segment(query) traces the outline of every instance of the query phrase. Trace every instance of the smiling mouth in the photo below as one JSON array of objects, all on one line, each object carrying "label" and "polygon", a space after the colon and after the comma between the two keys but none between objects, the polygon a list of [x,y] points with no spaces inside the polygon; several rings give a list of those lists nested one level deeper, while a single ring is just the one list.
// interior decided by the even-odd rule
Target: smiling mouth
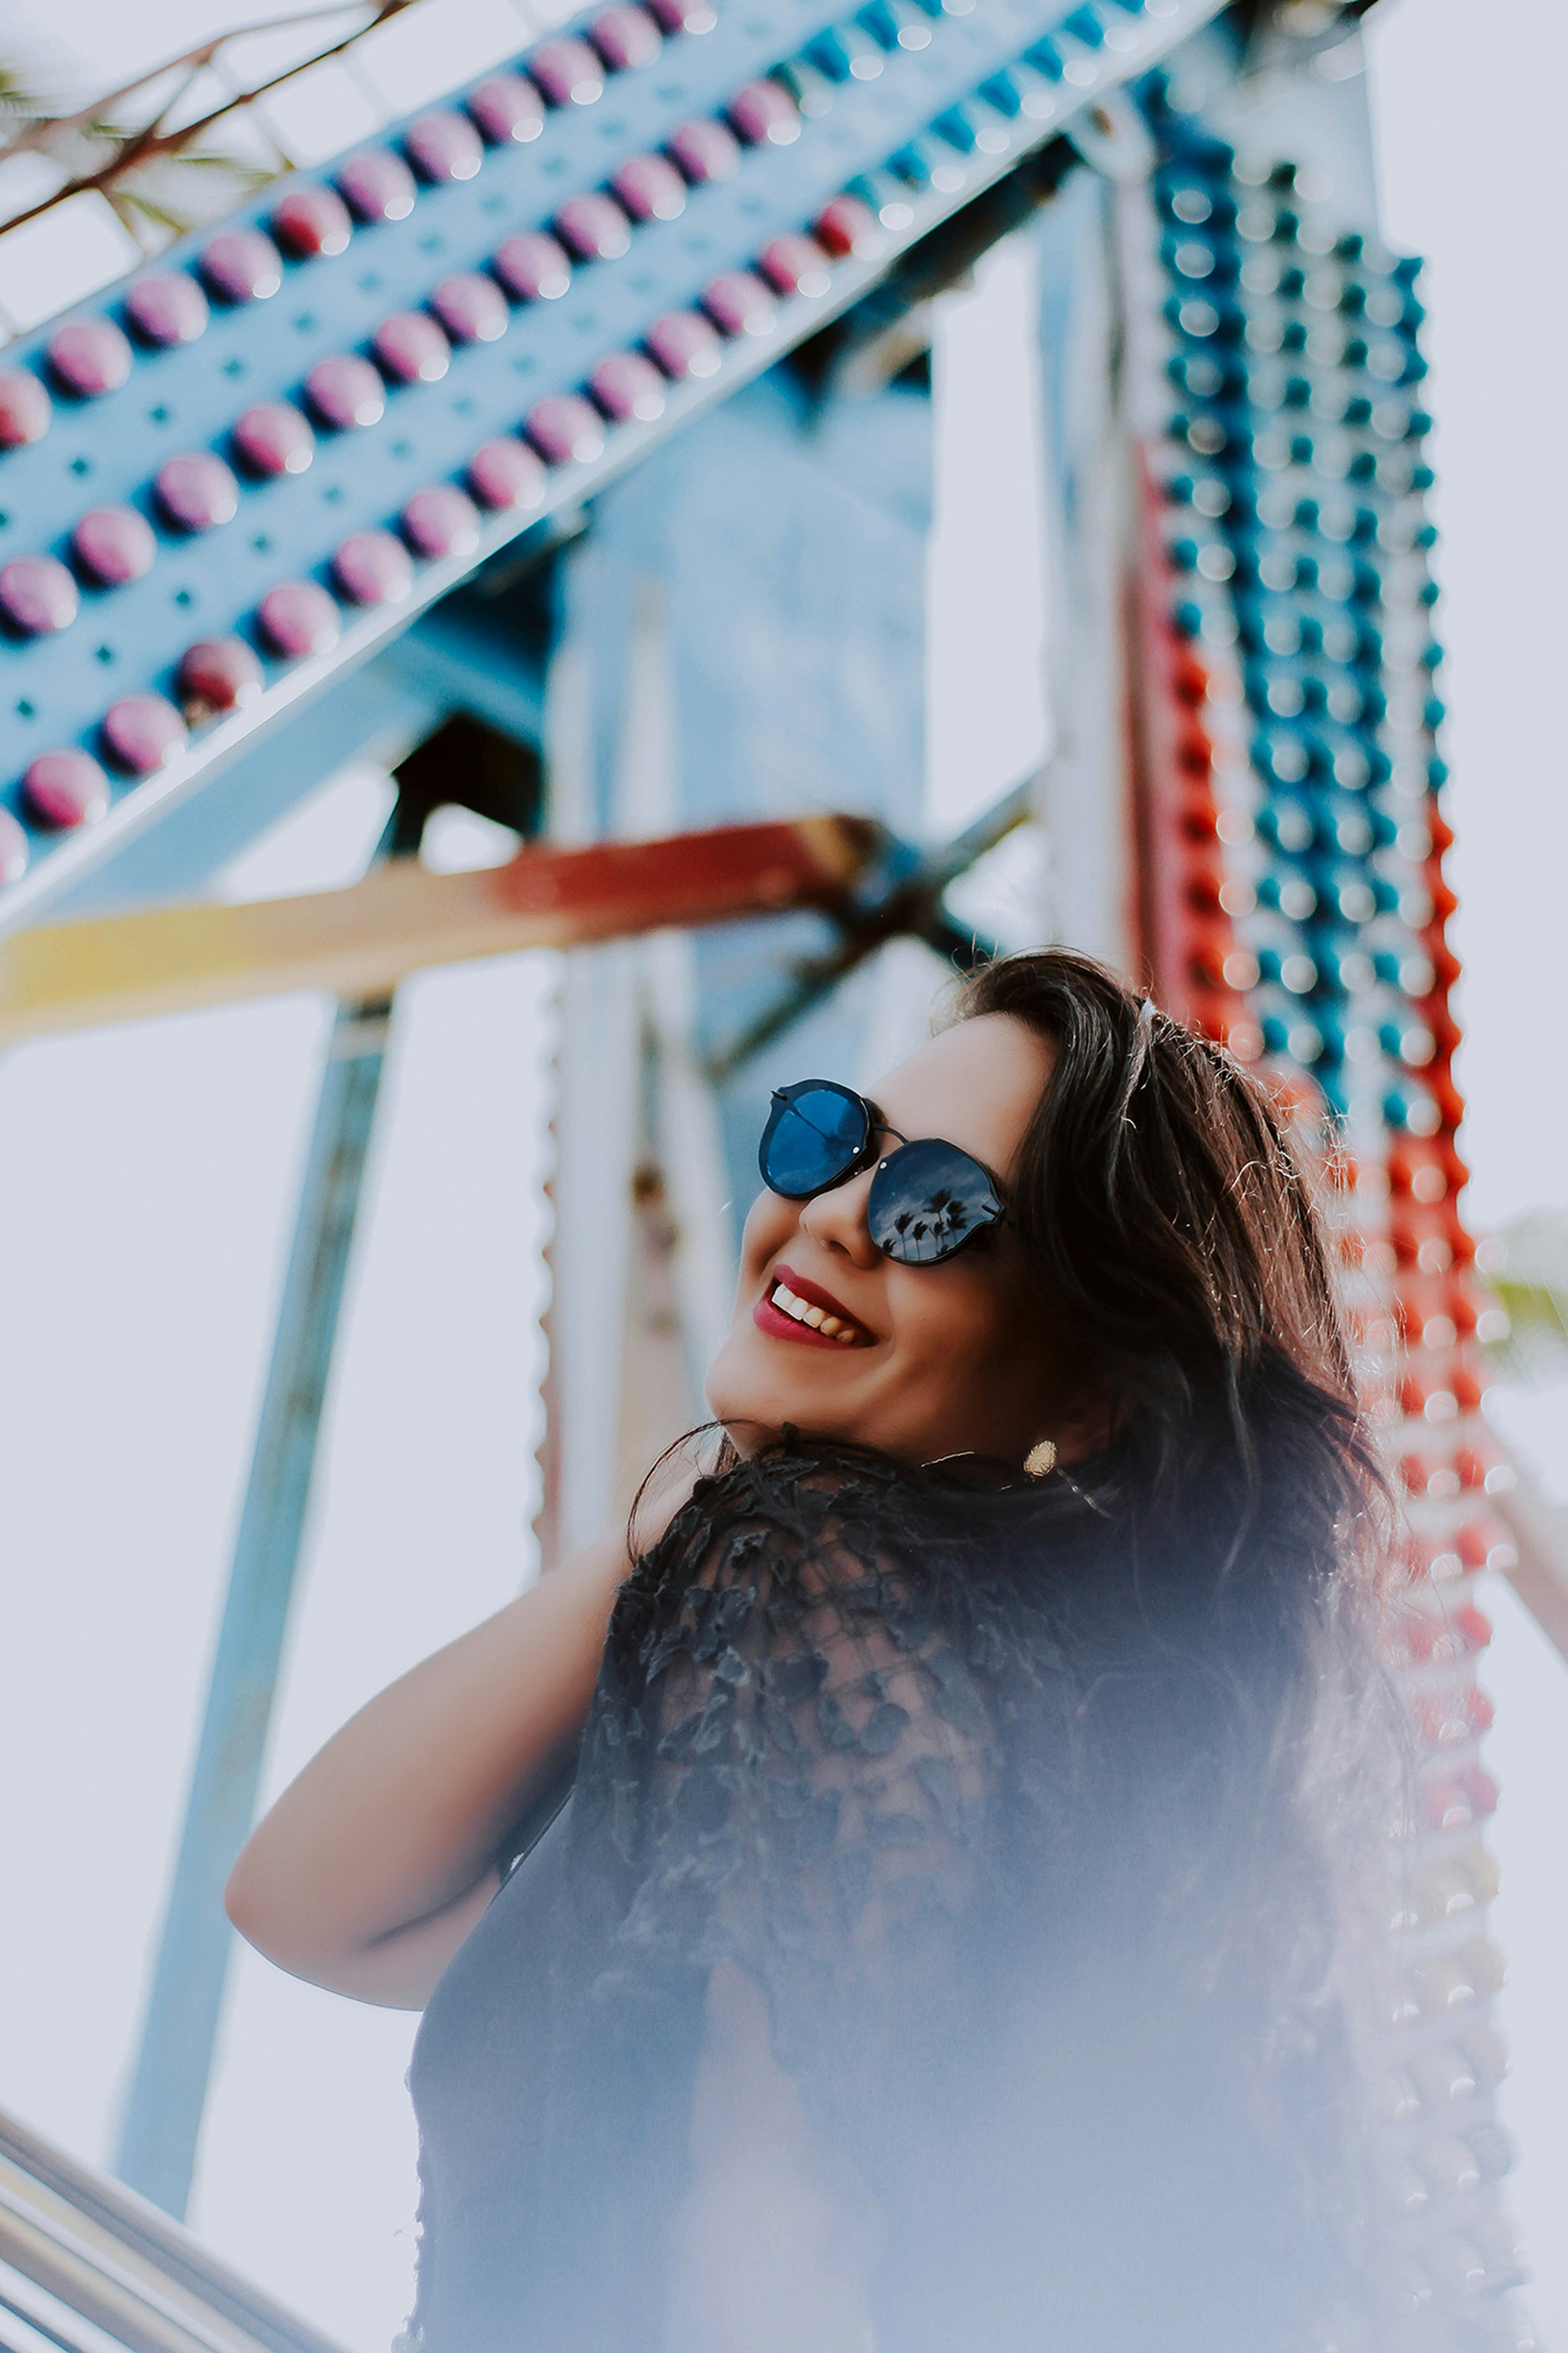
[{"label": "smiling mouth", "polygon": [[757,1303],[752,1316],[760,1328],[778,1337],[843,1347],[873,1345],[873,1336],[849,1315],[840,1303],[786,1268],[781,1268]]}]

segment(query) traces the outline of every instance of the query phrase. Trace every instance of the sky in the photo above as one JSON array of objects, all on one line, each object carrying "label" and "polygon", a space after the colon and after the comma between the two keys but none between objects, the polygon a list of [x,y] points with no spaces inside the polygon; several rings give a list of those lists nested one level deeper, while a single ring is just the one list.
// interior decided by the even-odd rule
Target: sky
[{"label": "sky", "polygon": [[[328,1015],[301,998],[131,1027],[22,1050],[0,1065],[0,1231],[15,1238],[0,1342],[0,1418],[10,1559],[21,1565],[0,1662],[0,1778],[28,1797],[0,1821],[0,1878],[26,1932],[0,1942],[0,2102],[92,2161],[109,2157],[160,1909],[248,1450]],[[1561,1084],[1559,946],[1568,814],[1555,696],[1563,639],[1564,322],[1542,274],[1537,224],[1555,215],[1558,93],[1568,86],[1568,25],[1543,0],[1384,0],[1369,36],[1385,234],[1426,256],[1439,572],[1463,990],[1471,1220],[1483,1229],[1534,1206],[1568,1207],[1568,1092]],[[363,1697],[511,1595],[531,1570],[544,1227],[541,1198],[552,959],[532,956],[424,976],[402,990],[327,1419],[267,1788],[276,1790]],[[413,2021],[320,1994],[240,1954],[191,2217],[225,2253],[360,2353],[384,2348],[406,2311],[413,2261],[414,2138],[403,2082]],[[945,821],[1012,783],[1043,748],[1047,725],[1036,658],[1045,607],[1037,564],[999,564],[1035,452],[1027,272],[1005,252],[942,308],[936,352],[939,454],[931,565],[931,814]],[[1515,2197],[1544,2263],[1533,2304],[1543,2338],[1568,2343],[1568,2252],[1552,2224],[1568,2200],[1568,1929],[1560,1794],[1568,1787],[1568,1672],[1495,1579],[1490,1761],[1505,1789],[1494,1841],[1506,1873],[1494,1926],[1511,1959],[1502,2017],[1518,2055],[1504,2109],[1524,2151]],[[69,15],[10,0],[0,30],[29,29],[100,87],[217,26],[217,0],[74,0]],[[257,847],[224,881],[236,896],[326,886],[358,871],[385,811],[385,779],[357,770]],[[1547,1483],[1568,1493],[1568,1398],[1549,1395],[1506,1409]]]}]

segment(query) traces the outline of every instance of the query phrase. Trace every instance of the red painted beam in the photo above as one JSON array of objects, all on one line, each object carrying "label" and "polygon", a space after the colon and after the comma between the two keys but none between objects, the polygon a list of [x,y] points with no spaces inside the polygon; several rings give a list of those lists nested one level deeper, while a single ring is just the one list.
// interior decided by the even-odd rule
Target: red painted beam
[{"label": "red painted beam", "polygon": [[500,868],[437,875],[414,860],[393,860],[343,891],[231,905],[183,905],[23,932],[0,942],[0,1042],[307,987],[360,999],[388,994],[414,969],[543,945],[561,948],[666,928],[685,928],[838,902],[875,853],[879,835],[867,820],[839,815],[737,826],[646,841],[597,842],[578,848],[531,847]]}]

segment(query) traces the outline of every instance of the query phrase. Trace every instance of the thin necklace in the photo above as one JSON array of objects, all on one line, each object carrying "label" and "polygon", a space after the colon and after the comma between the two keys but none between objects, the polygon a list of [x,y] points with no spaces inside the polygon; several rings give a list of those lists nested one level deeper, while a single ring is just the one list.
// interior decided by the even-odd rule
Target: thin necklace
[{"label": "thin necklace", "polygon": [[1070,1490],[1089,1508],[1099,1515],[1109,1520],[1113,1517],[1095,1498],[1086,1493],[1071,1476],[1058,1463],[1053,1475],[1062,1478]]},{"label": "thin necklace", "polygon": [[[1049,1475],[1060,1478],[1073,1493],[1091,1511],[1109,1520],[1114,1516],[1079,1485],[1058,1461]],[[982,1459],[976,1450],[960,1450],[949,1454],[928,1460],[920,1467],[930,1470],[958,1460]]]}]

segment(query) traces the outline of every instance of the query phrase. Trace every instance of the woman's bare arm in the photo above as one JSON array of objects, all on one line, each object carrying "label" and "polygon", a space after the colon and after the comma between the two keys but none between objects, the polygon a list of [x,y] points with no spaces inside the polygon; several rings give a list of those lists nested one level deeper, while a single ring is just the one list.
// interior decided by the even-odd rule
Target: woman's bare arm
[{"label": "woman's bare arm", "polygon": [[228,1915],[246,1939],[289,1972],[342,1994],[390,2007],[418,2008],[495,1892],[498,1841],[567,1768],[592,1698],[609,1617],[629,1564],[625,1537],[616,1535],[545,1577],[515,1602],[408,1672],[358,1712],[285,1791],[241,1851],[226,1892]]}]

